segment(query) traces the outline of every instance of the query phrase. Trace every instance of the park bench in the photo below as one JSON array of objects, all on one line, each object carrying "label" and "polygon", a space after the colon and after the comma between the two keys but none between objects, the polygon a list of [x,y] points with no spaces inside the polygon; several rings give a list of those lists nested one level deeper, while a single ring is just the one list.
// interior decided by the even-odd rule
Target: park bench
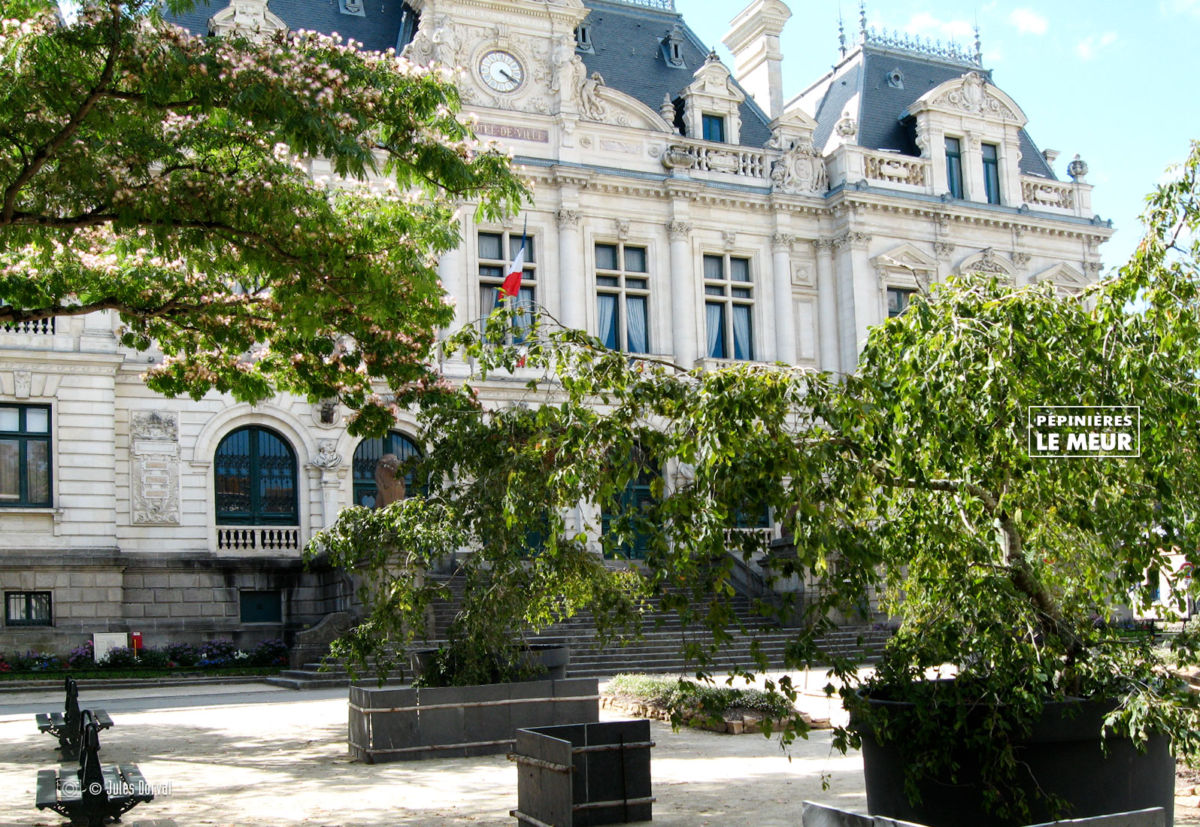
[{"label": "park bench", "polygon": [[46,769],[37,771],[36,805],[39,810],[49,809],[70,820],[71,825],[83,827],[101,827],[109,820],[118,821],[122,815],[140,803],[151,801],[154,796],[136,764],[101,766],[99,759],[99,726],[92,712],[85,710],[81,713],[81,746],[78,770],[64,770]]},{"label": "park bench", "polygon": [[[35,718],[39,731],[48,733],[57,737],[64,758],[69,760],[78,758],[81,733],[81,720],[78,699],[78,688],[73,678],[67,677],[65,681],[66,700],[63,712],[43,713],[36,714]],[[102,710],[93,710],[92,714],[98,729],[106,729],[113,725],[111,717]]]}]

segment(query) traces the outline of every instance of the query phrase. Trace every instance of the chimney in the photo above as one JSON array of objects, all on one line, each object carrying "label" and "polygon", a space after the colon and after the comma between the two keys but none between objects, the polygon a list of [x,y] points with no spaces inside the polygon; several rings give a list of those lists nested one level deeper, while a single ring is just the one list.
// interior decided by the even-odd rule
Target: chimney
[{"label": "chimney", "polygon": [[730,29],[722,41],[732,52],[734,60],[734,76],[772,120],[783,113],[783,99],[780,36],[784,25],[791,15],[790,8],[781,0],[753,0],[750,4],[732,20]]}]

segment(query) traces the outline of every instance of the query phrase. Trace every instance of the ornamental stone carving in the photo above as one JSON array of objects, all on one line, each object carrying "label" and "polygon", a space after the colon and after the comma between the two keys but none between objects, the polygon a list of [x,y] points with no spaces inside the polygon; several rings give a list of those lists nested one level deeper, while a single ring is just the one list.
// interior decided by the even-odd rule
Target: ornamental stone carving
[{"label": "ornamental stone carving", "polygon": [[776,251],[785,251],[790,249],[792,243],[793,237],[786,233],[776,232],[772,234],[770,241],[772,249]]},{"label": "ornamental stone carving", "polygon": [[13,370],[14,386],[14,395],[18,398],[27,398],[31,395],[32,376],[32,372],[27,370]]},{"label": "ornamental stone carving", "polygon": [[605,85],[604,79],[600,73],[593,71],[591,75],[582,79],[578,86],[578,97],[581,116],[586,119],[594,121],[603,121],[607,111],[606,107],[601,99],[599,89]]},{"label": "ornamental stone carving", "polygon": [[952,242],[938,241],[933,244],[936,257],[940,260],[947,260],[951,258],[956,248],[956,244]]},{"label": "ornamental stone carving", "polygon": [[730,230],[723,230],[722,233],[723,247],[726,252],[731,252],[736,248],[737,235],[736,231]]},{"label": "ornamental stone carving", "polygon": [[561,208],[555,212],[558,225],[562,228],[573,228],[578,226],[580,218],[580,211],[573,209]]},{"label": "ornamental stone carving", "polygon": [[312,459],[310,463],[313,467],[324,470],[332,470],[337,468],[343,462],[343,458],[336,450],[336,441],[331,439],[324,439],[319,441],[317,455]]},{"label": "ornamental stone carving", "polygon": [[857,134],[858,127],[857,123],[847,110],[835,126],[835,132],[848,142]]},{"label": "ornamental stone carving", "polygon": [[693,226],[688,222],[676,220],[672,220],[666,224],[669,236],[673,240],[686,239],[690,234]]},{"label": "ornamental stone carving", "polygon": [[1019,121],[1024,120],[1005,103],[989,92],[986,80],[977,72],[972,71],[966,74],[959,85],[938,98],[936,102],[974,115],[995,117],[1004,120]]},{"label": "ornamental stone carving", "polygon": [[428,66],[434,59],[434,43],[422,27],[414,36],[407,46],[403,50],[402,55],[415,64],[422,66]]},{"label": "ornamental stone carving", "polygon": [[833,241],[835,248],[841,249],[847,247],[854,249],[866,249],[872,237],[870,234],[859,231],[848,231],[835,238]]},{"label": "ornamental stone carving", "polygon": [[215,14],[209,21],[209,34],[222,37],[236,34],[258,41],[264,40],[277,33],[285,33],[289,30],[285,22],[269,10],[267,0],[232,0],[231,4]]},{"label": "ornamental stone carving", "polygon": [[629,238],[630,225],[630,221],[626,219],[614,219],[615,233],[619,241],[625,241]]},{"label": "ornamental stone carving", "polygon": [[771,175],[772,190],[788,194],[822,194],[828,190],[828,177],[823,159],[809,140],[798,142],[773,164]]},{"label": "ornamental stone carving", "polygon": [[178,424],[175,413],[160,411],[134,411],[131,421],[130,459],[131,518],[134,525],[178,525],[180,521]]}]

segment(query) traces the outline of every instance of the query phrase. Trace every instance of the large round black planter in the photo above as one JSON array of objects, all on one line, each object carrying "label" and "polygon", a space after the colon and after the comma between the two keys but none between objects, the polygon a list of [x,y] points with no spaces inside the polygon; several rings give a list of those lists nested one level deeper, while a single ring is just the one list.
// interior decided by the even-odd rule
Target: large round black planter
[{"label": "large round black planter", "polygon": [[[860,726],[868,809],[869,813],[936,827],[959,827],[966,824],[991,827],[1047,822],[1056,818],[1081,818],[1162,806],[1168,824],[1173,823],[1175,764],[1166,736],[1152,736],[1142,753],[1129,740],[1110,736],[1105,744],[1101,738],[1102,719],[1113,706],[1095,702],[1070,701],[1049,703],[1027,742],[1018,747],[1018,759],[1028,768],[1023,785],[1032,811],[1030,820],[1002,819],[984,807],[980,786],[970,779],[981,777],[977,761],[970,751],[947,740],[945,748],[954,752],[961,768],[957,785],[943,780],[925,779],[919,786],[922,801],[917,806],[910,803],[904,789],[905,771],[903,752],[894,740],[880,746],[867,726]],[[1033,792],[1037,788],[1066,802],[1067,811],[1056,814]],[[902,702],[870,699],[872,705],[897,705]]]}]

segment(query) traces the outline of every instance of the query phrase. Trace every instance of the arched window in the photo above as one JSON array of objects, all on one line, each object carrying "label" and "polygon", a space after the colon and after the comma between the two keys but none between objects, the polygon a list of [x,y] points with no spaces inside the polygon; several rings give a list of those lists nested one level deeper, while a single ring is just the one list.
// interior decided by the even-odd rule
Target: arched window
[{"label": "arched window", "polygon": [[624,539],[613,548],[605,550],[613,556],[631,559],[645,559],[650,548],[650,536],[639,527],[638,522],[646,510],[654,501],[652,486],[655,479],[661,477],[661,472],[655,466],[642,469],[636,478],[630,481],[615,502],[603,506],[601,514],[601,534],[607,535],[616,531],[618,522],[631,521],[632,537]]},{"label": "arched window", "polygon": [[281,435],[265,427],[247,426],[231,432],[218,445],[214,459],[215,471],[216,523],[230,525],[298,525],[297,490],[297,461],[292,447]]},{"label": "arched window", "polygon": [[[418,446],[408,437],[397,432],[391,432],[382,438],[374,438],[363,440],[355,450],[353,458],[353,503],[370,508],[375,506],[377,499],[377,488],[375,480],[376,464],[381,457],[390,453],[395,455],[403,462],[413,457],[424,456]],[[404,478],[407,495],[414,493],[414,487],[418,482],[410,469]]]}]

